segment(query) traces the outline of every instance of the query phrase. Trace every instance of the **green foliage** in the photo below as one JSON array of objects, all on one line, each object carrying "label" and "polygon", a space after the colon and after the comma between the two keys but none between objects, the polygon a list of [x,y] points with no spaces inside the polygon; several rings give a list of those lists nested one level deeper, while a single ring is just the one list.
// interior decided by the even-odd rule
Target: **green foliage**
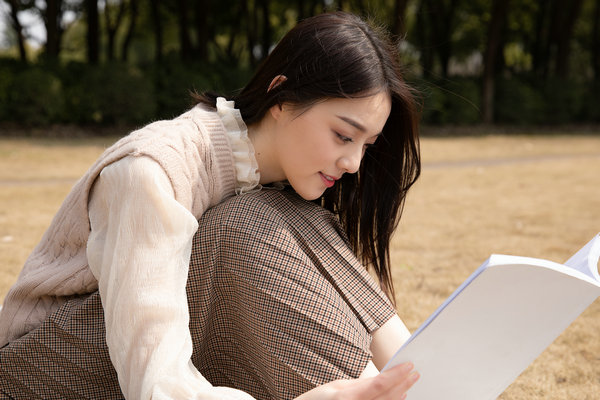
[{"label": "green foliage", "polygon": [[155,86],[155,92],[157,108],[157,118],[171,118],[177,115],[189,105],[189,92],[194,90],[199,91],[208,89],[208,82],[199,74],[194,74],[192,70],[183,66],[180,62],[173,62],[173,60],[169,60],[160,64],[154,65],[148,70],[148,74],[152,76]]},{"label": "green foliage", "polygon": [[154,85],[139,69],[120,63],[112,63],[99,66],[90,66],[79,63],[70,63],[63,70],[63,79],[65,83],[65,99],[69,114],[68,118],[70,122],[80,123],[117,124],[137,124],[149,121],[155,116],[156,104],[154,97]]},{"label": "green foliage", "polygon": [[545,123],[554,124],[563,124],[575,122],[581,120],[583,109],[582,111],[584,97],[586,93],[586,87],[580,82],[570,79],[560,79],[551,77],[545,80],[544,85],[538,89],[543,94],[545,101]]},{"label": "green foliage", "polygon": [[171,118],[190,106],[190,92],[214,91],[219,93],[228,94],[237,89],[243,87],[250,76],[250,71],[223,63],[213,65],[197,62],[183,63],[173,54],[159,64],[154,64],[147,69],[147,73],[154,83],[158,118]]},{"label": "green foliage", "polygon": [[582,99],[582,120],[591,122],[596,123],[600,123],[600,82],[595,81],[592,85],[591,84],[588,88]]},{"label": "green foliage", "polygon": [[[191,106],[190,92],[210,90],[228,96],[243,86],[251,76],[251,70],[236,68],[228,64],[209,65],[198,62],[185,64],[175,57],[166,57],[162,63],[140,68],[118,62],[94,66],[79,62],[72,62],[62,66],[54,64],[25,64],[9,59],[0,59],[0,121],[12,121],[20,124],[41,126],[56,123],[108,125],[139,125],[158,119],[175,117]],[[542,79],[527,75],[513,75],[509,77],[498,77],[496,85],[495,108],[495,121],[504,124],[562,124],[582,122],[600,122],[600,87],[596,84],[588,85],[579,81],[552,79]],[[410,83],[417,88],[421,98],[423,122],[430,124],[474,124],[480,122],[480,83],[477,78],[453,77],[454,78],[425,81],[414,77]]]},{"label": "green foliage", "polygon": [[544,100],[543,96],[536,88],[529,79],[524,79],[516,76],[509,79],[498,77],[496,82],[495,111],[495,121],[506,124],[534,124],[543,123],[544,119]]},{"label": "green foliage", "polygon": [[0,60],[0,121],[9,121],[27,125],[43,126],[54,123],[66,123],[102,125],[141,125],[157,119],[176,117],[191,106],[190,92],[212,90],[226,95],[242,87],[249,78],[250,72],[244,69],[236,69],[224,64],[210,66],[200,63],[183,63],[175,57],[168,57],[162,63],[149,66],[144,69],[118,62],[96,65],[74,62],[63,65],[51,64],[31,65],[8,59]]},{"label": "green foliage", "polygon": [[[495,19],[499,14],[490,0],[456,1],[407,1],[405,14],[396,14],[398,2],[389,0],[308,2],[271,1],[227,2],[137,2],[135,8],[129,0],[121,0],[100,8],[98,40],[101,66],[86,64],[88,22],[81,1],[69,2],[74,19],[65,26],[60,45],[60,57],[50,64],[47,57],[38,57],[26,43],[29,64],[0,58],[0,120],[32,125],[59,123],[139,125],[158,119],[175,117],[190,106],[190,92],[207,90],[229,94],[245,85],[261,58],[262,49],[274,44],[301,18],[339,8],[370,18],[375,24],[391,28],[400,20],[404,21],[400,51],[405,70],[418,76],[411,79],[422,95],[423,122],[433,124],[472,124],[481,122],[481,74],[492,21],[504,21],[500,43],[500,59],[496,60],[495,122],[506,124],[555,124],[600,122],[600,73],[592,69],[595,40],[597,0],[583,0],[581,12],[569,12],[572,2],[541,2],[533,0],[512,0],[505,18]],[[113,14],[115,57],[128,62],[107,62],[108,29],[104,13],[108,10],[117,11],[122,3],[125,8],[119,27]],[[568,63],[565,68],[558,68],[559,38],[569,38]],[[574,28],[572,35],[563,29],[568,23],[553,23],[553,15],[571,16]],[[10,49],[0,49],[0,54],[17,58],[16,35],[11,29]],[[19,1],[43,14],[42,3]],[[130,41],[125,40],[131,22],[135,27]],[[182,46],[184,36],[189,38],[189,46]]]},{"label": "green foliage", "polygon": [[480,91],[478,83],[475,79],[465,78],[454,78],[447,80],[442,80],[427,82],[422,81],[416,84],[422,94],[423,110],[423,121],[432,124],[472,124],[480,121],[480,112],[479,108],[480,100]]},{"label": "green foliage", "polygon": [[15,59],[2,58],[0,61],[0,120],[6,120],[10,114],[9,97],[9,89],[12,85],[12,81],[18,68],[23,64]]},{"label": "green foliage", "polygon": [[600,99],[593,85],[589,87],[578,81],[553,78],[542,79],[530,76],[515,76],[508,78],[499,78],[496,87],[496,103],[495,116],[497,122],[512,124],[567,124],[594,120],[595,107],[588,106]]},{"label": "green foliage", "polygon": [[63,118],[64,106],[63,85],[59,78],[50,70],[40,65],[30,67],[24,67],[15,71],[12,78],[6,88],[5,99],[6,103],[5,110],[6,118],[24,125],[44,125],[55,122],[61,122]]}]

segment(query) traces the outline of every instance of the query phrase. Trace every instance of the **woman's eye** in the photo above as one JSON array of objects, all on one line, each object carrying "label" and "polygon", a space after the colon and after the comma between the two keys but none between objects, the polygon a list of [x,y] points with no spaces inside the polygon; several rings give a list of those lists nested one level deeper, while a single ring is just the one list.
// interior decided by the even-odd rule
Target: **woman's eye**
[{"label": "woman's eye", "polygon": [[352,139],[339,133],[335,131],[334,130],[335,135],[341,140],[344,142],[352,142]]}]

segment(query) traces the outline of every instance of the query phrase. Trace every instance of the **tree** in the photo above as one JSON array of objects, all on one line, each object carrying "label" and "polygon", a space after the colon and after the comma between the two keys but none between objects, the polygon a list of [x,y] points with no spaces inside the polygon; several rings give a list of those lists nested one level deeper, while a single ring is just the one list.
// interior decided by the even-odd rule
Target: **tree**
[{"label": "tree", "polygon": [[45,9],[41,9],[41,13],[43,17],[44,23],[46,30],[46,34],[45,57],[51,60],[57,60],[60,52],[60,44],[63,31],[62,23],[63,11],[63,0],[47,0]]},{"label": "tree", "polygon": [[459,0],[421,0],[419,5],[417,26],[418,32],[417,36],[422,55],[421,59],[422,61],[423,73],[426,78],[432,76],[435,58],[439,61],[441,77],[447,77],[450,58],[452,54],[452,43],[451,38],[454,27],[454,21]]},{"label": "tree", "polygon": [[592,64],[594,73],[594,77],[596,81],[600,81],[600,1],[597,0],[595,4],[593,20],[592,37]]},{"label": "tree", "polygon": [[[207,60],[208,56],[208,44],[211,39],[211,31],[208,17],[211,13],[210,2],[206,0],[196,0],[194,13],[195,17],[195,25],[197,32],[197,44],[195,53],[196,53],[198,59],[203,60]],[[248,13],[241,13],[236,20],[240,23],[234,24],[235,27],[239,27],[247,14]],[[241,0],[236,2],[242,10],[246,6],[247,0]],[[231,37],[231,42],[234,42]]]},{"label": "tree", "polygon": [[581,10],[582,0],[561,1],[557,0],[543,0],[539,2],[539,11],[536,26],[536,38],[533,50],[534,64],[534,69],[541,77],[546,78],[554,71],[558,77],[565,78],[568,74],[568,64],[573,34],[573,28]]},{"label": "tree", "polygon": [[104,12],[105,26],[107,34],[107,59],[112,62],[115,58],[115,41],[117,32],[122,23],[125,11],[125,4],[124,0],[119,0],[117,5],[112,2],[106,1]]},{"label": "tree", "polygon": [[97,64],[99,60],[99,23],[98,0],[85,0],[85,8],[87,23],[86,44],[87,42],[87,59],[90,64]]},{"label": "tree", "polygon": [[557,13],[557,18],[560,19],[559,28],[555,31],[556,53],[555,63],[556,67],[556,74],[561,78],[566,78],[568,74],[569,59],[574,27],[576,20],[578,19],[582,4],[582,0],[572,0],[570,1],[564,1],[556,3]]},{"label": "tree", "polygon": [[191,15],[188,0],[177,0],[177,16],[181,58],[184,60],[189,60],[193,57],[192,46],[189,29],[188,15]]},{"label": "tree", "polygon": [[266,58],[269,52],[271,45],[271,33],[270,14],[269,10],[270,0],[258,0],[259,5],[261,10],[262,28],[261,47],[262,49],[261,54],[261,58]]},{"label": "tree", "polygon": [[503,40],[502,35],[504,26],[506,22],[510,0],[494,0],[492,6],[491,15],[484,58],[484,63],[482,89],[482,102],[483,122],[488,123],[493,123],[494,98],[496,72],[497,59],[503,48]]},{"label": "tree", "polygon": [[23,32],[23,28],[18,17],[18,14],[20,10],[20,3],[16,0],[10,0],[8,1],[10,8],[10,18],[11,24],[16,34],[18,50],[21,61],[26,62],[27,58],[25,48],[25,40]]},{"label": "tree", "polygon": [[551,3],[552,0],[540,0],[537,12],[537,17],[535,23],[535,39],[531,50],[533,57],[533,68],[535,72],[544,77],[548,74],[549,57],[550,57],[549,51],[548,36],[549,26],[548,22],[550,13]]},{"label": "tree", "polygon": [[154,34],[155,52],[155,60],[158,64],[162,61],[163,55],[163,26],[162,21],[161,10],[160,6],[161,2],[158,0],[150,0],[151,12],[151,16],[154,28],[153,30]]},{"label": "tree", "polygon": [[394,7],[394,19],[392,27],[392,33],[397,36],[404,36],[406,33],[406,26],[405,22],[407,5],[408,5],[408,0],[395,0]]},{"label": "tree", "polygon": [[122,61],[127,61],[128,57],[129,49],[134,33],[138,16],[138,0],[129,0],[129,22],[126,34],[122,44],[121,57]]}]

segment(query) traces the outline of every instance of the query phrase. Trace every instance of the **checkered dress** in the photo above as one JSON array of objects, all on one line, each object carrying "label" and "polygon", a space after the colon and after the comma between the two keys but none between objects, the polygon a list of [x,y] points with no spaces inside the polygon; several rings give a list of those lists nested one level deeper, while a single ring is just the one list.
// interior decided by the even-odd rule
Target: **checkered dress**
[{"label": "checkered dress", "polygon": [[[190,328],[194,347],[192,362],[213,385],[239,388],[259,399],[291,399],[319,385],[335,379],[357,377],[369,361],[370,333],[394,315],[394,309],[376,284],[350,251],[339,223],[331,213],[287,191],[265,190],[235,197],[206,212],[194,240],[187,290],[190,313]],[[123,399],[107,350],[101,302],[97,292],[85,297],[72,299],[51,316],[38,328],[0,350],[0,391],[14,399]]]}]

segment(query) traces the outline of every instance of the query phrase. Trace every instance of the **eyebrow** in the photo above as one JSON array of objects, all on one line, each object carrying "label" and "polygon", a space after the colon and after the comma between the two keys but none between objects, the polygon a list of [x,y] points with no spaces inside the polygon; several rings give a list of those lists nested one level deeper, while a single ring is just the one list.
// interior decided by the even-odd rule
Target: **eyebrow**
[{"label": "eyebrow", "polygon": [[352,119],[344,116],[337,115],[338,118],[347,123],[351,125],[362,132],[366,132],[366,128],[363,125]]},{"label": "eyebrow", "polygon": [[[338,118],[352,126],[364,133],[368,132],[367,131],[367,130],[363,125],[352,119],[344,116],[336,115]],[[377,137],[381,135],[381,132],[376,135]]]}]

